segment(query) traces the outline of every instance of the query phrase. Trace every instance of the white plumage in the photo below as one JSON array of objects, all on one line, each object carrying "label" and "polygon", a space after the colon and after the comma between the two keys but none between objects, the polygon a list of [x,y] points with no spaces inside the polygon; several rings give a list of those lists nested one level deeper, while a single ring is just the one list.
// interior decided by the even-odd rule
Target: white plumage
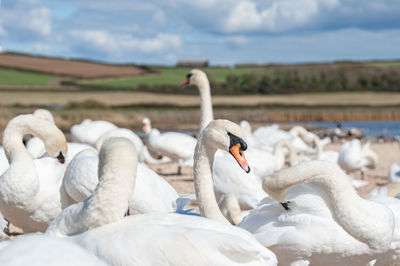
[{"label": "white plumage", "polygon": [[[60,188],[62,177],[65,167],[58,162],[55,158],[63,161],[64,157],[67,153],[67,144],[64,135],[56,126],[49,122],[31,115],[20,115],[11,120],[8,124],[3,134],[3,143],[6,154],[10,162],[10,167],[0,176],[0,210],[9,221],[21,228],[26,232],[39,231],[44,231],[47,227],[48,223],[61,212],[60,195],[59,188]],[[52,157],[33,160],[23,145],[22,137],[27,134],[31,134],[40,138],[44,141],[48,155]]]},{"label": "white plumage", "polygon": [[67,241],[43,235],[35,234],[29,234],[23,236],[18,239],[0,243],[0,265],[15,266],[72,266],[106,266],[107,264],[81,247],[77,245]]},{"label": "white plumage", "polygon": [[111,130],[117,129],[117,126],[116,126],[110,122],[101,120],[94,121],[87,119],[83,121],[80,124],[72,126],[70,131],[72,139],[75,141],[83,143],[86,143],[90,145],[95,146],[97,141],[102,135]]},{"label": "white plumage", "polygon": [[[374,202],[361,199],[353,189],[345,174],[335,164],[321,161],[310,161],[284,170],[274,175],[265,178],[263,182],[264,189],[277,200],[281,202],[289,201],[289,211],[285,210],[281,205],[268,197],[239,224],[239,226],[253,233],[261,243],[270,248],[277,254],[280,263],[285,264],[300,262],[305,262],[313,264],[334,265],[342,264],[349,265],[353,264],[363,265],[389,251],[391,247],[395,218],[390,208]],[[314,183],[293,187],[295,184],[314,181]]]}]

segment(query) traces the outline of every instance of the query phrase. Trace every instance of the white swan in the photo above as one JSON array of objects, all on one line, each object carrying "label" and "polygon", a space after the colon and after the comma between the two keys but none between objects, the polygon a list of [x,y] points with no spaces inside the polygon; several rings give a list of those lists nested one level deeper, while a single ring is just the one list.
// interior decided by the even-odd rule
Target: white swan
[{"label": "white swan", "polygon": [[107,264],[81,247],[77,245],[61,239],[37,234],[29,234],[16,239],[0,243],[0,265],[15,266],[22,266],[26,265],[33,266],[69,266],[73,265],[80,266],[106,266]]},{"label": "white swan", "polygon": [[93,121],[89,119],[86,119],[79,124],[72,126],[70,131],[72,139],[75,141],[88,144],[94,146],[99,138],[108,131],[113,130],[118,128],[111,122],[101,120]]},{"label": "white swan", "polygon": [[210,87],[209,81],[206,74],[202,71],[197,69],[193,69],[187,74],[186,79],[181,85],[191,84],[197,86],[199,91],[200,97],[200,111],[201,115],[200,117],[200,121],[199,134],[209,123],[209,122],[213,120],[213,113],[211,96]]},{"label": "white swan", "polygon": [[[177,210],[176,202],[178,195],[174,188],[160,176],[146,166],[145,164],[139,163],[137,169],[136,185],[129,201],[129,210],[130,214],[157,212],[173,212]],[[96,151],[84,150],[75,156],[67,168],[64,178],[64,186],[67,193],[72,200],[63,203],[63,208],[74,203],[82,201],[92,194],[96,187],[99,181],[98,172],[99,157]]]},{"label": "white swan", "polygon": [[[259,177],[256,175],[262,175],[271,168],[271,164],[266,163],[268,159],[262,160],[263,156],[267,157],[271,157],[269,154],[259,150],[250,150],[248,154],[251,166],[254,171],[247,175],[238,169],[238,166],[234,159],[226,152],[219,150],[215,154],[212,164],[213,165],[214,183],[215,194],[218,200],[219,205],[227,219],[234,224],[238,223],[242,218],[242,212],[255,207],[257,203],[267,195],[261,188]],[[204,127],[213,120],[213,112],[211,99],[210,86],[206,75],[202,70],[194,69],[187,74],[186,79],[181,85],[192,84],[198,87],[200,94],[201,109],[200,118],[200,126],[199,128],[200,134]],[[243,134],[246,138],[251,134],[251,126],[247,125],[247,129]]]},{"label": "white swan", "polygon": [[[63,211],[53,222],[47,231],[49,235],[70,236],[67,239],[80,245],[112,265],[276,265],[277,261],[273,253],[263,247],[247,232],[239,228],[221,224],[201,217],[182,215],[172,213],[164,214],[145,214],[123,217],[128,205],[128,200],[133,190],[136,164],[134,148],[131,143],[123,139],[109,139],[104,144],[100,153],[100,182],[93,195],[83,202],[71,206]],[[222,145],[229,145],[229,137],[226,130],[218,137],[223,139]],[[203,206],[203,212],[210,206]],[[203,153],[203,149],[199,148],[198,152]],[[201,174],[201,169],[194,175]]]},{"label": "white swan", "polygon": [[151,128],[151,124],[149,118],[143,118],[143,128],[146,134],[147,138],[147,146],[149,147],[149,151],[152,151],[168,157],[173,161],[177,161],[179,166],[178,170],[178,174],[181,174],[181,166],[186,165],[193,165],[193,159],[194,149],[196,145],[196,139],[186,134],[175,132],[168,132],[161,134],[158,129]]},{"label": "white swan", "polygon": [[[52,169],[63,171],[63,167],[57,167],[59,162],[64,163],[67,152],[67,145],[66,140],[63,134],[56,126],[49,122],[31,115],[20,115],[9,121],[6,128],[3,133],[3,143],[6,155],[10,163],[10,167],[0,176],[0,210],[8,221],[21,228],[26,232],[39,231],[44,231],[49,223],[61,210],[59,188],[61,184],[61,179],[57,179],[60,175],[49,170]],[[31,156],[25,148],[22,142],[23,135],[31,134],[42,139],[45,145],[47,153],[50,156],[58,159],[58,162],[52,158],[46,158],[33,160]],[[49,172],[46,176],[44,172]]]},{"label": "white swan", "polygon": [[338,163],[343,169],[347,171],[351,171],[360,170],[363,178],[364,174],[365,168],[371,168],[371,169],[375,168],[378,162],[378,156],[374,151],[370,149],[370,143],[368,142],[362,146],[360,140],[356,139],[347,142],[342,145],[339,151]]},{"label": "white swan", "polygon": [[390,166],[388,178],[389,182],[393,183],[397,183],[400,182],[400,163],[394,163]]},{"label": "white swan", "polygon": [[[268,197],[242,221],[239,226],[253,233],[261,243],[270,248],[277,254],[280,263],[286,265],[290,264],[303,265],[313,264],[320,265],[364,265],[375,258],[380,254],[387,252],[391,247],[395,222],[393,212],[384,205],[360,198],[349,182],[346,175],[337,164],[323,161],[309,161],[281,171],[273,175],[263,178],[263,189],[276,200],[282,203],[289,201],[289,209],[288,211]],[[294,186],[305,182],[314,182],[304,185]]]}]

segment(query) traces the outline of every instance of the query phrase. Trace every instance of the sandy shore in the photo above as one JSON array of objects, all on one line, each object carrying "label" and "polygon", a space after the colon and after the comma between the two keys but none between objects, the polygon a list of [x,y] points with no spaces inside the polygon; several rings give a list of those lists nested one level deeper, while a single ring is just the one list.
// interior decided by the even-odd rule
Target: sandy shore
[{"label": "sandy shore", "polygon": [[[396,142],[390,142],[380,143],[376,142],[371,144],[371,147],[377,154],[379,158],[379,163],[375,169],[367,169],[364,177],[369,183],[369,184],[356,190],[363,199],[368,197],[373,189],[387,187],[389,196],[394,196],[398,193],[400,193],[400,183],[389,183],[387,179],[390,165],[395,162],[400,162],[400,145]],[[164,164],[160,164],[150,165],[151,168],[158,173],[176,189],[179,194],[194,193],[193,176],[193,171],[192,167],[184,167],[181,175],[177,175],[177,164],[173,163],[168,163]],[[333,150],[338,151],[343,143],[335,143],[326,146],[324,150]],[[356,179],[361,179],[360,172],[349,173]]]}]

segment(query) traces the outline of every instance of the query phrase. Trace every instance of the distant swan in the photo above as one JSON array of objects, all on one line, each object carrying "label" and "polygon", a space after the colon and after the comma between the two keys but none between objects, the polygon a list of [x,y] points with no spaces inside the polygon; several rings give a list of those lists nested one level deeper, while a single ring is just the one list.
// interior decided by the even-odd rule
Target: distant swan
[{"label": "distant swan", "polygon": [[364,172],[366,168],[374,169],[378,162],[378,156],[374,151],[370,149],[370,143],[368,142],[362,146],[360,140],[356,139],[347,142],[342,145],[339,151],[338,164],[346,171],[351,171],[360,170],[363,178]]},{"label": "distant swan", "polygon": [[88,144],[94,146],[99,138],[108,131],[113,130],[118,128],[111,122],[101,120],[93,121],[89,119],[86,119],[79,124],[72,126],[70,131],[72,139],[75,141]]},{"label": "distant swan", "polygon": [[172,132],[160,133],[159,130],[152,128],[149,118],[143,118],[143,128],[146,134],[147,138],[147,145],[150,151],[169,157],[173,161],[178,162],[178,174],[181,174],[181,167],[185,165],[193,165],[193,159],[194,149],[196,145],[196,139],[189,135],[181,133],[176,132]]}]

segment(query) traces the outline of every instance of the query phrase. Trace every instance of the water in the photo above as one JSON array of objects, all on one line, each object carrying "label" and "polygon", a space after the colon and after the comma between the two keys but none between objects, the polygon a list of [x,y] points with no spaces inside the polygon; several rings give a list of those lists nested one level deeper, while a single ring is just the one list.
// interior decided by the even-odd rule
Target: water
[{"label": "water", "polygon": [[[382,136],[391,137],[400,136],[400,121],[353,121],[353,122],[350,121],[346,122],[342,122],[342,129],[349,129],[353,127],[361,129],[367,137],[373,137]],[[336,128],[336,123],[332,122],[303,122],[303,124],[316,126],[320,127],[331,128]]]},{"label": "water", "polygon": [[[361,129],[366,137],[373,137],[382,136],[391,137],[400,136],[400,121],[362,121],[364,122],[356,121],[352,122],[342,122],[342,129],[349,129],[353,127]],[[326,128],[336,128],[337,124],[334,122],[295,122],[294,124],[301,124],[314,126]],[[197,134],[197,131],[187,130],[174,131],[188,134],[193,136]],[[136,132],[139,136],[143,137],[146,135],[142,132]],[[163,134],[166,131],[162,131]]]}]

